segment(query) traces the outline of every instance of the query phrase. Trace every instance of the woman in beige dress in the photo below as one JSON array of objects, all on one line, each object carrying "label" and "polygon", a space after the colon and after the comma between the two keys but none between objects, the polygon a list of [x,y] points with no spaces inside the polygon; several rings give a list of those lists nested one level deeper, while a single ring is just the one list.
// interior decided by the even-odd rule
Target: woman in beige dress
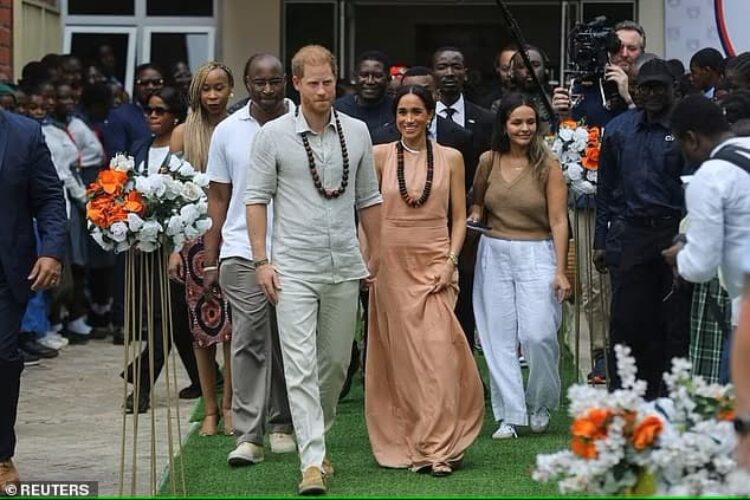
[{"label": "woman in beige dress", "polygon": [[365,411],[370,440],[376,460],[381,466],[430,471],[437,476],[449,475],[480,431],[484,414],[483,389],[475,362],[454,311],[457,295],[457,258],[466,234],[463,160],[459,152],[439,145],[427,137],[435,106],[431,93],[419,86],[402,87],[394,98],[394,113],[401,140],[374,147],[374,159],[383,197],[382,235],[379,249],[370,249],[380,257],[379,271],[370,295],[368,350],[366,373]]}]

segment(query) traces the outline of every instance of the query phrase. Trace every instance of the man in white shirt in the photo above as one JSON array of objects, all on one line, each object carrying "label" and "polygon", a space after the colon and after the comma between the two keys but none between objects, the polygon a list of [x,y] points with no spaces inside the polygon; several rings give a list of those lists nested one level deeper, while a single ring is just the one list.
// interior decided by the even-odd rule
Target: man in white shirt
[{"label": "man in white shirt", "polygon": [[[680,242],[663,252],[668,261],[676,261],[678,273],[686,280],[700,283],[712,279],[719,268],[726,288],[732,301],[732,325],[738,324],[739,300],[743,284],[742,260],[745,250],[750,243],[750,172],[742,168],[741,163],[750,164],[750,138],[735,137],[726,121],[720,108],[704,96],[693,95],[683,99],[672,114],[672,129],[683,153],[689,161],[702,164],[687,186],[686,196],[689,224],[685,242]],[[732,155],[739,160],[732,162]]]},{"label": "man in white shirt", "polygon": [[232,308],[232,351],[233,425],[238,447],[228,455],[228,463],[235,466],[259,463],[264,457],[263,444],[267,417],[269,421],[271,451],[277,453],[293,452],[297,449],[292,436],[292,424],[273,309],[258,283],[248,234],[243,195],[246,186],[254,137],[265,123],[294,110],[294,103],[284,98],[286,78],[281,62],[274,55],[256,54],[249,59],[245,67],[244,80],[251,100],[217,126],[212,137],[207,168],[210,184],[208,195],[208,212],[213,221],[213,227],[205,236],[204,294],[217,293],[220,285]]}]

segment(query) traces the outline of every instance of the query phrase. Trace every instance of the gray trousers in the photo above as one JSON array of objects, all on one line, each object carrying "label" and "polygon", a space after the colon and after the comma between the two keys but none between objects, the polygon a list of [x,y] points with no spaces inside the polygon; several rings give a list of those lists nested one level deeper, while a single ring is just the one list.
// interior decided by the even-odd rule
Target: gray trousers
[{"label": "gray trousers", "polygon": [[232,313],[232,351],[233,421],[234,433],[238,443],[247,442],[263,445],[267,418],[270,432],[292,433],[291,417],[285,384],[283,363],[280,351],[274,311],[259,285],[253,264],[249,260],[233,257],[221,261],[220,286],[230,304]]},{"label": "gray trousers", "polygon": [[313,283],[282,276],[278,303],[276,307],[281,348],[284,359],[285,373],[292,415],[298,446],[302,471],[313,465],[320,467],[326,454],[325,435],[334,423],[338,398],[346,378],[351,356],[351,348],[354,336],[359,295],[359,279],[334,284]]}]

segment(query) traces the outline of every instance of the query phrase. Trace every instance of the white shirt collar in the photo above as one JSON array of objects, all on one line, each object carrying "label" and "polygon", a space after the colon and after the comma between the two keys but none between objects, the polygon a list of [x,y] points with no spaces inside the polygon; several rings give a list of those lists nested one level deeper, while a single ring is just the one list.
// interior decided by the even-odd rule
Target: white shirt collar
[{"label": "white shirt collar", "polygon": [[[456,110],[452,117],[452,121],[457,124],[463,127],[465,126],[466,115],[465,110],[465,101],[462,93],[456,102],[451,105],[451,108]],[[448,107],[441,101],[439,101],[436,106],[436,113],[443,117],[447,119],[446,113],[443,111]]]},{"label": "white shirt collar", "polygon": [[[236,112],[238,119],[243,120],[248,120],[257,121],[250,112],[252,101],[248,100],[247,104],[241,108]],[[294,113],[296,107],[293,101],[288,98],[285,98],[284,101],[287,105],[288,113]]]}]

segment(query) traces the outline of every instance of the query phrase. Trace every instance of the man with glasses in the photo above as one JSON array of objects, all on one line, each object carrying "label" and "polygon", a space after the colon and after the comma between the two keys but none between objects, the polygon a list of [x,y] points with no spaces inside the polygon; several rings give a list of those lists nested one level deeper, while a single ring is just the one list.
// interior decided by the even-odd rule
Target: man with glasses
[{"label": "man with glasses", "polygon": [[[661,378],[663,372],[668,370],[673,356],[686,357],[689,335],[690,290],[687,285],[676,280],[670,267],[662,258],[661,251],[669,247],[678,230],[684,206],[684,199],[680,177],[685,169],[685,162],[670,131],[670,115],[675,103],[674,78],[665,61],[656,59],[643,64],[637,79],[639,97],[643,110],[628,110],[610,122],[604,136],[600,158],[594,250],[604,250],[613,214],[621,222],[619,239],[622,246],[618,278],[613,300],[612,322],[616,327],[611,333],[611,346],[620,343],[630,345],[638,367],[638,377],[648,382],[647,398],[653,399],[665,393]],[[614,359],[610,357],[610,377],[616,377]],[[616,387],[620,380],[612,380]]]},{"label": "man with glasses", "polygon": [[355,65],[355,93],[337,99],[334,106],[338,110],[350,116],[364,121],[367,125],[370,134],[392,121],[392,99],[387,93],[391,78],[389,71],[390,66],[386,55],[378,51],[366,51],[359,56]]},{"label": "man with glasses", "polygon": [[[210,184],[208,195],[208,212],[214,224],[204,239],[204,294],[211,295],[217,292],[220,285],[232,307],[232,351],[233,423],[237,446],[228,456],[228,463],[233,466],[256,464],[264,459],[263,447],[267,416],[269,421],[271,451],[275,453],[294,452],[297,448],[292,436],[292,426],[274,311],[259,285],[248,234],[243,196],[249,170],[253,139],[264,124],[294,110],[295,106],[285,95],[286,76],[281,62],[277,57],[267,54],[256,54],[247,61],[244,81],[250,97],[248,104],[217,125],[212,137],[207,168]],[[272,213],[269,205],[267,227],[271,227]]]}]

